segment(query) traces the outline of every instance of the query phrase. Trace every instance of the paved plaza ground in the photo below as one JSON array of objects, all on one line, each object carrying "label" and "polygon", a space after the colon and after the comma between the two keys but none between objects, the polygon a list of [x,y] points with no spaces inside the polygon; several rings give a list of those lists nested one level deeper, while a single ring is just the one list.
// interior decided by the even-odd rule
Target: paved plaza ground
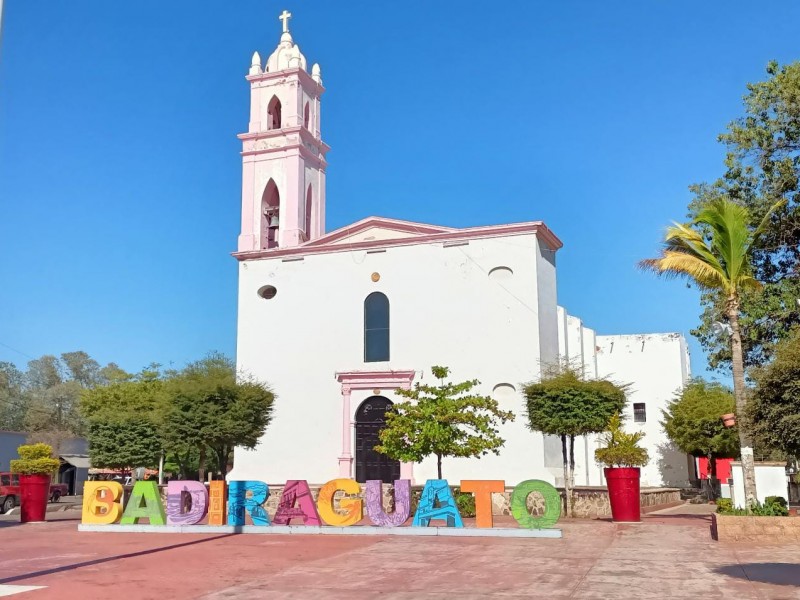
[{"label": "paved plaza ground", "polygon": [[49,513],[50,523],[21,525],[13,520],[0,521],[0,595],[21,589],[14,586],[45,586],[13,596],[21,599],[124,598],[171,600],[190,598],[222,599],[299,598],[356,600],[361,598],[414,599],[530,598],[545,597],[635,599],[642,598],[692,598],[779,599],[800,598],[800,544],[768,547],[726,545],[710,540],[708,507],[688,505],[648,515],[640,525],[617,525],[606,521],[568,520],[561,523],[564,539],[438,538],[341,536],[294,536],[77,533],[77,510]]}]

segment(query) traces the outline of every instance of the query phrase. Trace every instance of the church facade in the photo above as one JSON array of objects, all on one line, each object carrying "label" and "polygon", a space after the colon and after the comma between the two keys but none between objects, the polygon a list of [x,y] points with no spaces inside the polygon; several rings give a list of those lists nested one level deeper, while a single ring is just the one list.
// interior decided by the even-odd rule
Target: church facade
[{"label": "church facade", "polygon": [[[310,70],[288,27],[289,14],[284,11],[281,42],[264,64],[255,52],[247,78],[252,92],[248,131],[239,136],[243,145],[242,221],[235,258],[239,261],[237,367],[271,386],[277,397],[272,423],[255,450],[236,449],[231,479],[255,479],[275,484],[298,478],[319,484],[337,477],[392,480],[403,477],[419,483],[436,476],[435,457],[414,465],[390,460],[373,451],[386,412],[397,399],[396,390],[432,381],[431,366],[449,366],[453,380],[480,379],[479,392],[492,396],[517,419],[500,427],[506,442],[499,456],[491,455],[478,459],[444,459],[443,474],[447,479],[504,479],[511,485],[531,477],[562,483],[560,440],[531,432],[525,425],[522,385],[540,377],[542,367],[564,358],[583,363],[587,373],[632,383],[627,427],[645,429],[652,463],[643,469],[643,485],[682,484],[690,477],[687,457],[670,450],[659,424],[660,410],[689,377],[688,351],[681,334],[598,336],[557,304],[556,256],[563,242],[541,221],[460,229],[373,216],[331,232],[325,233],[326,146],[321,135],[322,76],[317,63]],[[596,436],[578,442],[577,485],[603,485],[602,470],[593,460]]]}]

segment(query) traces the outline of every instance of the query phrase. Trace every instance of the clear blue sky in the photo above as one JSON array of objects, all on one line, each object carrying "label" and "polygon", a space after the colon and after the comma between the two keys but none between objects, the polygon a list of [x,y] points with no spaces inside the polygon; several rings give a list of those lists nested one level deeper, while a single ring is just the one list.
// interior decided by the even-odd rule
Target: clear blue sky
[{"label": "clear blue sky", "polygon": [[[247,129],[249,97],[245,76],[254,49],[266,57],[279,41],[281,9],[292,11],[291,31],[309,61],[321,63],[324,81],[323,138],[330,144],[327,199],[328,231],[371,214],[457,226],[543,219],[566,244],[558,254],[559,302],[601,333],[688,332],[698,319],[697,293],[678,282],[663,282],[634,269],[636,260],[653,255],[665,224],[685,216],[689,184],[721,174],[723,149],[715,140],[728,121],[739,115],[746,82],[762,79],[768,60],[790,61],[800,57],[797,32],[800,10],[798,2],[594,1],[440,2],[198,1],[140,2],[6,0],[0,55],[0,258],[0,359],[24,365],[29,356],[83,349],[102,362],[115,361],[131,371],[151,362],[180,365],[213,349],[235,353],[236,261],[228,254],[235,249],[240,217],[240,144],[235,135]],[[706,359],[691,339],[693,372],[703,373]]]}]

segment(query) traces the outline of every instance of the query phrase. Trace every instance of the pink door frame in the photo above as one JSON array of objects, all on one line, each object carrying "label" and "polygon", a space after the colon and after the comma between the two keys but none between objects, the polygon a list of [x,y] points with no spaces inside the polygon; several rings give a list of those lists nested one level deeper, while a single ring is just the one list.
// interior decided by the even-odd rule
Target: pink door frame
[{"label": "pink door frame", "polygon": [[[353,478],[353,457],[352,452],[353,434],[355,423],[351,414],[351,406],[350,399],[352,390],[372,390],[379,394],[382,390],[409,389],[415,376],[415,371],[350,371],[336,373],[337,381],[341,384],[342,404],[342,452],[338,459],[339,465],[339,476],[343,478]],[[400,478],[413,480],[413,463],[401,461]]]}]

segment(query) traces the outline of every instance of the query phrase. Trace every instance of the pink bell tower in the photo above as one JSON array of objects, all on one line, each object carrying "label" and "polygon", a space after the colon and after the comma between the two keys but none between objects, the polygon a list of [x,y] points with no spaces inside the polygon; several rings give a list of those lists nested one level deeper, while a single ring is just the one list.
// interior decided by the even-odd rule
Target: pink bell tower
[{"label": "pink bell tower", "polygon": [[284,27],[280,42],[263,67],[259,53],[254,52],[247,80],[251,89],[251,105],[248,132],[238,135],[243,144],[242,222],[238,245],[238,252],[260,252],[272,249],[293,247],[321,236],[325,231],[325,155],[330,148],[321,140],[320,119],[320,98],[324,92],[319,64],[314,64],[309,75],[305,58],[289,32],[288,21],[292,14],[284,10],[279,19]]}]

